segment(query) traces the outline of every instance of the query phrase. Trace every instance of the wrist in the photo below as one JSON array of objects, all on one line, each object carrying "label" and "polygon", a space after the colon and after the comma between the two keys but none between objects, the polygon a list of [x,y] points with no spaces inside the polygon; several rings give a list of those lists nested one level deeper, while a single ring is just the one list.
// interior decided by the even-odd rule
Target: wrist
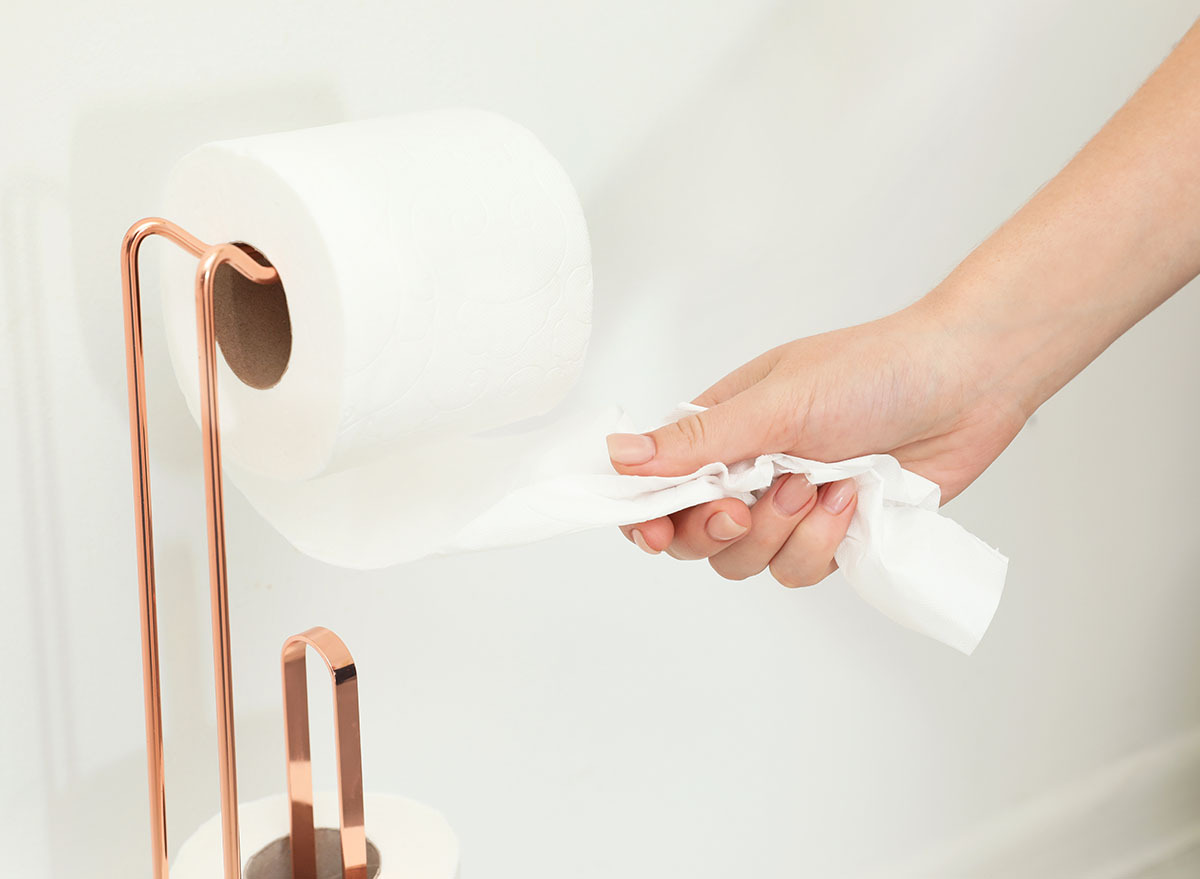
[{"label": "wrist", "polygon": [[1029,299],[1000,283],[963,272],[961,268],[910,307],[919,320],[937,328],[939,346],[957,371],[966,399],[964,405],[983,404],[1019,414],[1023,422],[1090,360],[1079,348],[1082,337],[1063,326],[1058,315],[1038,314]]}]

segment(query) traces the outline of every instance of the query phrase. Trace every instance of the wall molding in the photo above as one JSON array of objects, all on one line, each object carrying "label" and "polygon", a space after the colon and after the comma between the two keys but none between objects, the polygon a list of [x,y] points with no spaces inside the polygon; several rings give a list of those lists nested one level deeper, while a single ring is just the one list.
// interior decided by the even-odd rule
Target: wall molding
[{"label": "wall molding", "polygon": [[909,861],[878,872],[875,879],[1084,879],[1134,879],[1153,866],[1200,845],[1200,731],[1199,727],[1109,764],[1069,784],[1042,795],[981,824],[963,836]]}]

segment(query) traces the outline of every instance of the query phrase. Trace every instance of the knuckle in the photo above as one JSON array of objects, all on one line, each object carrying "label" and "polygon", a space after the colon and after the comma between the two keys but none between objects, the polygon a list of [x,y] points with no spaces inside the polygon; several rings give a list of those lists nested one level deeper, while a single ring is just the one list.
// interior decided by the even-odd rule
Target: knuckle
[{"label": "knuckle", "polygon": [[703,447],[705,443],[706,433],[703,419],[697,414],[690,414],[675,423],[673,427],[678,437],[685,446],[693,449]]},{"label": "knuckle", "polygon": [[783,541],[776,535],[763,533],[764,529],[752,528],[739,542],[744,552],[751,556],[766,559],[773,557],[781,549]]},{"label": "knuckle", "polygon": [[782,405],[774,405],[763,407],[764,418],[762,424],[767,436],[763,438],[782,449],[791,448],[799,438],[802,424],[807,420],[806,416],[811,408],[811,402],[796,391],[793,381],[771,382],[764,380],[762,390],[774,392],[783,401]]}]

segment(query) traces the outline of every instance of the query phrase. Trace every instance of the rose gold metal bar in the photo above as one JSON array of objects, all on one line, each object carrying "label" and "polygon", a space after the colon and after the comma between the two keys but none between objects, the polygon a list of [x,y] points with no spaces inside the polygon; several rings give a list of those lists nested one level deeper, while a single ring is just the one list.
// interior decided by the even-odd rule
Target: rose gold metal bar
[{"label": "rose gold metal bar", "polygon": [[333,687],[340,821],[340,838],[344,879],[367,879],[367,852],[364,819],[357,674],[353,658],[343,641],[333,632],[323,627],[315,627],[285,640],[282,651],[282,670],[291,826],[292,879],[316,879],[316,859],[306,664],[306,648],[311,647],[320,655],[329,671]]},{"label": "rose gold metal bar", "polygon": [[212,300],[213,274],[223,262],[256,283],[272,283],[279,278],[273,267],[263,266],[234,244],[209,246],[175,224],[160,218],[148,218],[135,223],[124,236],[121,252],[133,482],[137,525],[139,590],[153,873],[155,879],[167,879],[169,873],[167,843],[162,718],[146,404],[138,256],[142,242],[151,235],[163,236],[202,261],[195,275],[208,523],[214,659],[217,699],[218,738],[226,879],[239,879],[240,859],[237,826],[236,772],[221,469],[216,376],[216,342]]}]

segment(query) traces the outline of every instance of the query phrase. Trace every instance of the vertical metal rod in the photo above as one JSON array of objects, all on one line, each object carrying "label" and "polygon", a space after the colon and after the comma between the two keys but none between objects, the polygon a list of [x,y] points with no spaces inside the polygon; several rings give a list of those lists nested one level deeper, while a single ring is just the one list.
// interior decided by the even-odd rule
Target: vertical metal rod
[{"label": "vertical metal rod", "polygon": [[314,879],[316,872],[313,783],[310,744],[310,724],[308,708],[306,663],[305,652],[307,642],[290,639],[284,643],[281,660],[282,671],[285,748],[287,760],[287,785],[289,798],[290,842],[292,873],[291,879]]},{"label": "vertical metal rod", "polygon": [[216,715],[219,760],[224,870],[225,879],[240,879],[241,869],[236,767],[233,690],[228,599],[227,556],[225,543],[217,373],[215,320],[213,302],[213,284],[216,267],[245,253],[232,244],[221,244],[210,249],[202,257],[196,273],[195,299],[200,380],[201,426],[203,437],[210,581],[211,619],[215,690],[217,694]]},{"label": "vertical metal rod", "polygon": [[333,688],[339,805],[340,841],[344,879],[367,879],[367,854],[364,816],[357,674],[353,659],[345,644],[335,633],[323,627],[315,627],[285,640],[281,653],[291,827],[292,879],[317,879],[306,665],[306,648],[311,647],[320,655],[330,674]]},{"label": "vertical metal rod", "polygon": [[240,859],[237,826],[236,775],[230,648],[216,380],[216,342],[212,303],[212,277],[219,264],[226,263],[255,283],[270,283],[279,279],[274,269],[258,263],[234,244],[224,244],[211,248],[176,225],[160,218],[147,218],[131,226],[122,241],[121,258],[134,497],[136,514],[148,783],[154,879],[167,879],[169,872],[167,842],[162,716],[146,405],[138,259],[141,243],[151,235],[162,235],[195,257],[203,257],[196,278],[199,352],[207,498],[213,638],[226,879],[240,878]]}]

